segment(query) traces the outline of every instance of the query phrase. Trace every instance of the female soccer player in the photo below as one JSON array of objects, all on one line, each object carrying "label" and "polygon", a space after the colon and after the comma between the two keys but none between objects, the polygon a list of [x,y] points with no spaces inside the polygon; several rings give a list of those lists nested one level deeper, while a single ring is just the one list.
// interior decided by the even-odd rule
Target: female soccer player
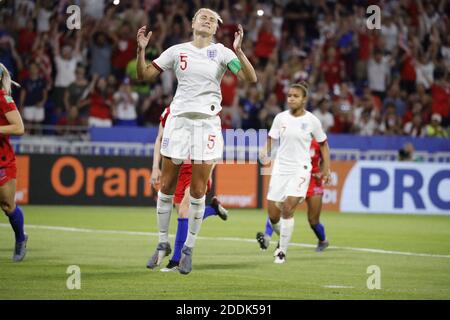
[{"label": "female soccer player", "polygon": [[[178,271],[179,263],[181,256],[181,251],[187,236],[188,230],[188,218],[190,185],[192,174],[192,165],[189,163],[184,163],[180,169],[178,180],[174,196],[174,204],[179,217],[178,221],[173,255],[168,264],[165,268],[161,269],[162,272]],[[157,191],[160,187],[160,182],[161,170],[160,172],[161,156],[160,149],[165,125],[170,112],[170,107],[166,107],[160,118],[160,124],[158,134],[155,143],[153,155],[153,167],[151,179],[151,183]],[[214,196],[210,205],[206,206],[204,211],[203,220],[213,215],[218,215],[223,221],[227,220],[228,216],[227,210],[222,207],[218,199]],[[156,268],[155,262],[158,260],[151,257],[146,266],[151,269]],[[170,244],[165,254],[169,255],[171,251]],[[210,181],[209,179],[207,194],[210,189]]]},{"label": "female soccer player", "polygon": [[240,24],[233,44],[235,52],[217,43],[213,43],[213,37],[217,30],[221,17],[210,9],[202,8],[197,11],[192,20],[193,41],[176,45],[169,48],[148,66],[145,61],[145,49],[152,35],[151,30],[146,36],[146,26],[142,27],[137,33],[138,51],[137,76],[141,80],[154,81],[161,72],[173,69],[179,83],[171,107],[171,113],[168,117],[161,146],[162,162],[161,188],[158,194],[157,217],[160,233],[159,242],[154,257],[156,266],[165,255],[168,248],[168,230],[173,203],[173,197],[182,160],[192,159],[192,178],[190,186],[190,199],[188,228],[189,232],[183,249],[179,267],[180,274],[189,274],[192,269],[192,253],[196,238],[200,230],[205,206],[205,190],[215,161],[223,156],[223,142],[220,119],[218,115],[221,109],[221,99],[220,82],[227,68],[241,79],[254,83],[258,80],[254,69],[242,50],[243,30]]},{"label": "female soccer player", "polygon": [[18,262],[22,261],[26,254],[26,245],[28,238],[24,231],[24,218],[22,210],[15,204],[16,182],[16,171],[15,154],[9,142],[9,135],[24,135],[24,129],[23,121],[11,96],[11,85],[20,86],[11,79],[10,74],[4,65],[0,63],[0,157],[0,206],[9,219],[11,225],[15,234],[15,248],[13,254],[13,261]]},{"label": "female soccer player", "polygon": [[[322,160],[322,156],[320,150],[320,146],[314,139],[311,144],[310,151],[312,168],[310,181],[306,197],[308,221],[318,240],[318,244],[316,248],[317,253],[324,250],[328,247],[329,243],[326,238],[324,225],[320,223],[320,216],[322,205],[322,198],[324,193],[322,180],[320,177],[320,164]],[[277,210],[274,215],[276,215],[274,221],[267,217],[265,232],[258,232],[256,238],[262,250],[266,250],[269,246],[272,235],[274,230],[279,236],[279,223],[281,215],[280,207],[281,203],[277,203]],[[276,256],[279,251],[279,246],[273,255]],[[276,229],[272,228],[272,224]]]},{"label": "female soccer player", "polygon": [[269,139],[260,156],[264,159],[272,148],[273,140],[280,140],[280,145],[275,159],[267,197],[270,220],[275,222],[278,211],[277,202],[281,202],[280,237],[280,249],[275,259],[274,263],[285,263],[288,246],[294,229],[294,212],[297,205],[305,199],[310,181],[312,167],[310,153],[310,146],[313,138],[319,143],[323,161],[321,172],[315,175],[327,184],[330,176],[330,158],[326,135],[323,131],[320,121],[311,113],[305,110],[308,94],[308,85],[304,82],[292,85],[288,91],[287,102],[289,109],[276,116],[269,132]]}]

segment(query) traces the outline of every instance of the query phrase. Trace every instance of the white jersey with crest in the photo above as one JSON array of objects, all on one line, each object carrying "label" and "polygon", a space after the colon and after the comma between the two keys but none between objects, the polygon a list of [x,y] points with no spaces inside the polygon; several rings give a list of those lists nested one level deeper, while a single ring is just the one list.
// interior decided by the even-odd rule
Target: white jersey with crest
[{"label": "white jersey with crest", "polygon": [[294,174],[300,170],[311,170],[312,166],[311,163],[310,148],[313,137],[319,143],[325,142],[327,137],[323,130],[319,119],[307,110],[304,115],[297,117],[293,116],[288,110],[278,114],[274,119],[272,126],[269,132],[269,136],[276,140],[280,139],[280,143],[274,163],[272,174]]},{"label": "white jersey with crest", "polygon": [[159,71],[174,70],[178,83],[175,96],[170,106],[172,115],[176,116],[185,113],[195,112],[213,116],[218,114],[222,108],[221,105],[222,98],[220,84],[223,76],[227,69],[227,65],[233,60],[238,58],[235,53],[221,44],[212,44],[204,48],[200,49],[196,47],[190,42],[174,45],[166,50],[156,59],[152,63]]}]

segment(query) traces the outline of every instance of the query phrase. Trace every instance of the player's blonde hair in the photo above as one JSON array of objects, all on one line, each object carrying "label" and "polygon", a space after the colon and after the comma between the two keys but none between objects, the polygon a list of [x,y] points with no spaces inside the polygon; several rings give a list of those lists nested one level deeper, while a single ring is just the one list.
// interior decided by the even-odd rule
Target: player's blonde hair
[{"label": "player's blonde hair", "polygon": [[202,11],[206,11],[210,13],[217,19],[218,23],[223,23],[223,21],[219,14],[215,11],[211,9],[207,8],[200,8],[195,14],[192,20],[192,23],[194,23],[196,19],[201,12]]},{"label": "player's blonde hair", "polygon": [[16,86],[20,87],[20,85],[12,80],[9,72],[7,68],[1,63],[0,64],[0,78],[1,88],[5,91],[7,95],[11,95],[11,86],[12,84]]}]

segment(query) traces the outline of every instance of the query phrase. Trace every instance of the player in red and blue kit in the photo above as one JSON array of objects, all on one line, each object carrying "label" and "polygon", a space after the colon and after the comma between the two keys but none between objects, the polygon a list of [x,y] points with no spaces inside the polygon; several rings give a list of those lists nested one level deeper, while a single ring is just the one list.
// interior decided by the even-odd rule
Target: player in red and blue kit
[{"label": "player in red and blue kit", "polygon": [[28,238],[24,231],[24,217],[21,208],[15,204],[16,182],[16,161],[14,152],[9,140],[9,135],[24,135],[24,129],[23,121],[11,96],[11,84],[18,85],[11,80],[10,74],[4,65],[0,63],[0,158],[0,206],[8,218],[15,234],[15,248],[13,254],[13,262],[19,262],[24,259],[26,252],[26,245]]},{"label": "player in red and blue kit", "polygon": [[[179,215],[173,255],[166,267],[161,269],[162,272],[178,271],[179,262],[181,257],[182,249],[186,239],[188,231],[188,214],[190,194],[190,187],[192,175],[192,163],[183,163],[180,168],[178,179],[174,196],[174,204]],[[160,118],[160,125],[158,135],[155,142],[154,151],[153,166],[151,182],[155,189],[159,189],[160,178],[161,172],[160,167],[161,157],[160,150],[163,133],[166,121],[170,113],[170,107],[167,107],[163,112]],[[213,197],[210,205],[205,206],[203,220],[210,216],[217,215],[223,220],[227,220],[228,215],[227,210],[223,208],[217,198]],[[164,257],[159,257],[159,250],[157,249],[154,254],[147,263],[147,267],[152,269],[159,265]],[[206,193],[209,193],[211,186],[211,179],[209,179]],[[170,245],[166,252],[166,256],[171,253]]]},{"label": "player in red and blue kit", "polygon": [[[322,179],[320,175],[320,164],[322,160],[322,157],[319,144],[316,140],[312,140],[310,151],[312,168],[311,173],[311,177],[306,197],[308,220],[311,227],[318,239],[318,244],[315,250],[319,252],[324,250],[328,247],[329,243],[326,238],[324,225],[320,223],[320,216],[322,205],[322,199],[324,191]],[[266,250],[270,244],[270,240],[274,231],[279,235],[279,217],[277,221],[272,221],[267,217],[265,232],[258,232],[256,238],[262,250]],[[275,250],[275,255],[278,253]]]}]

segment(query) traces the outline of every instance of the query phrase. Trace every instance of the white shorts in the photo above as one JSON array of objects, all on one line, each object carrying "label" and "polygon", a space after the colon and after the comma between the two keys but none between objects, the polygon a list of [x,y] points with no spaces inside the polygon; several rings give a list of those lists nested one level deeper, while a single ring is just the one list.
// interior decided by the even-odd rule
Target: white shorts
[{"label": "white shorts", "polygon": [[45,118],[45,112],[44,107],[30,106],[24,106],[23,111],[23,118],[28,122],[43,122]]},{"label": "white shorts", "polygon": [[161,146],[161,155],[174,159],[187,160],[209,161],[222,159],[224,146],[220,116],[210,116],[199,114],[184,114],[176,116],[169,114],[165,126]]},{"label": "white shorts", "polygon": [[308,169],[303,169],[294,174],[288,174],[280,175],[276,174],[271,176],[268,193],[267,196],[267,200],[278,202],[282,202],[288,197],[306,198],[306,196],[309,185],[311,174],[309,167]]}]

